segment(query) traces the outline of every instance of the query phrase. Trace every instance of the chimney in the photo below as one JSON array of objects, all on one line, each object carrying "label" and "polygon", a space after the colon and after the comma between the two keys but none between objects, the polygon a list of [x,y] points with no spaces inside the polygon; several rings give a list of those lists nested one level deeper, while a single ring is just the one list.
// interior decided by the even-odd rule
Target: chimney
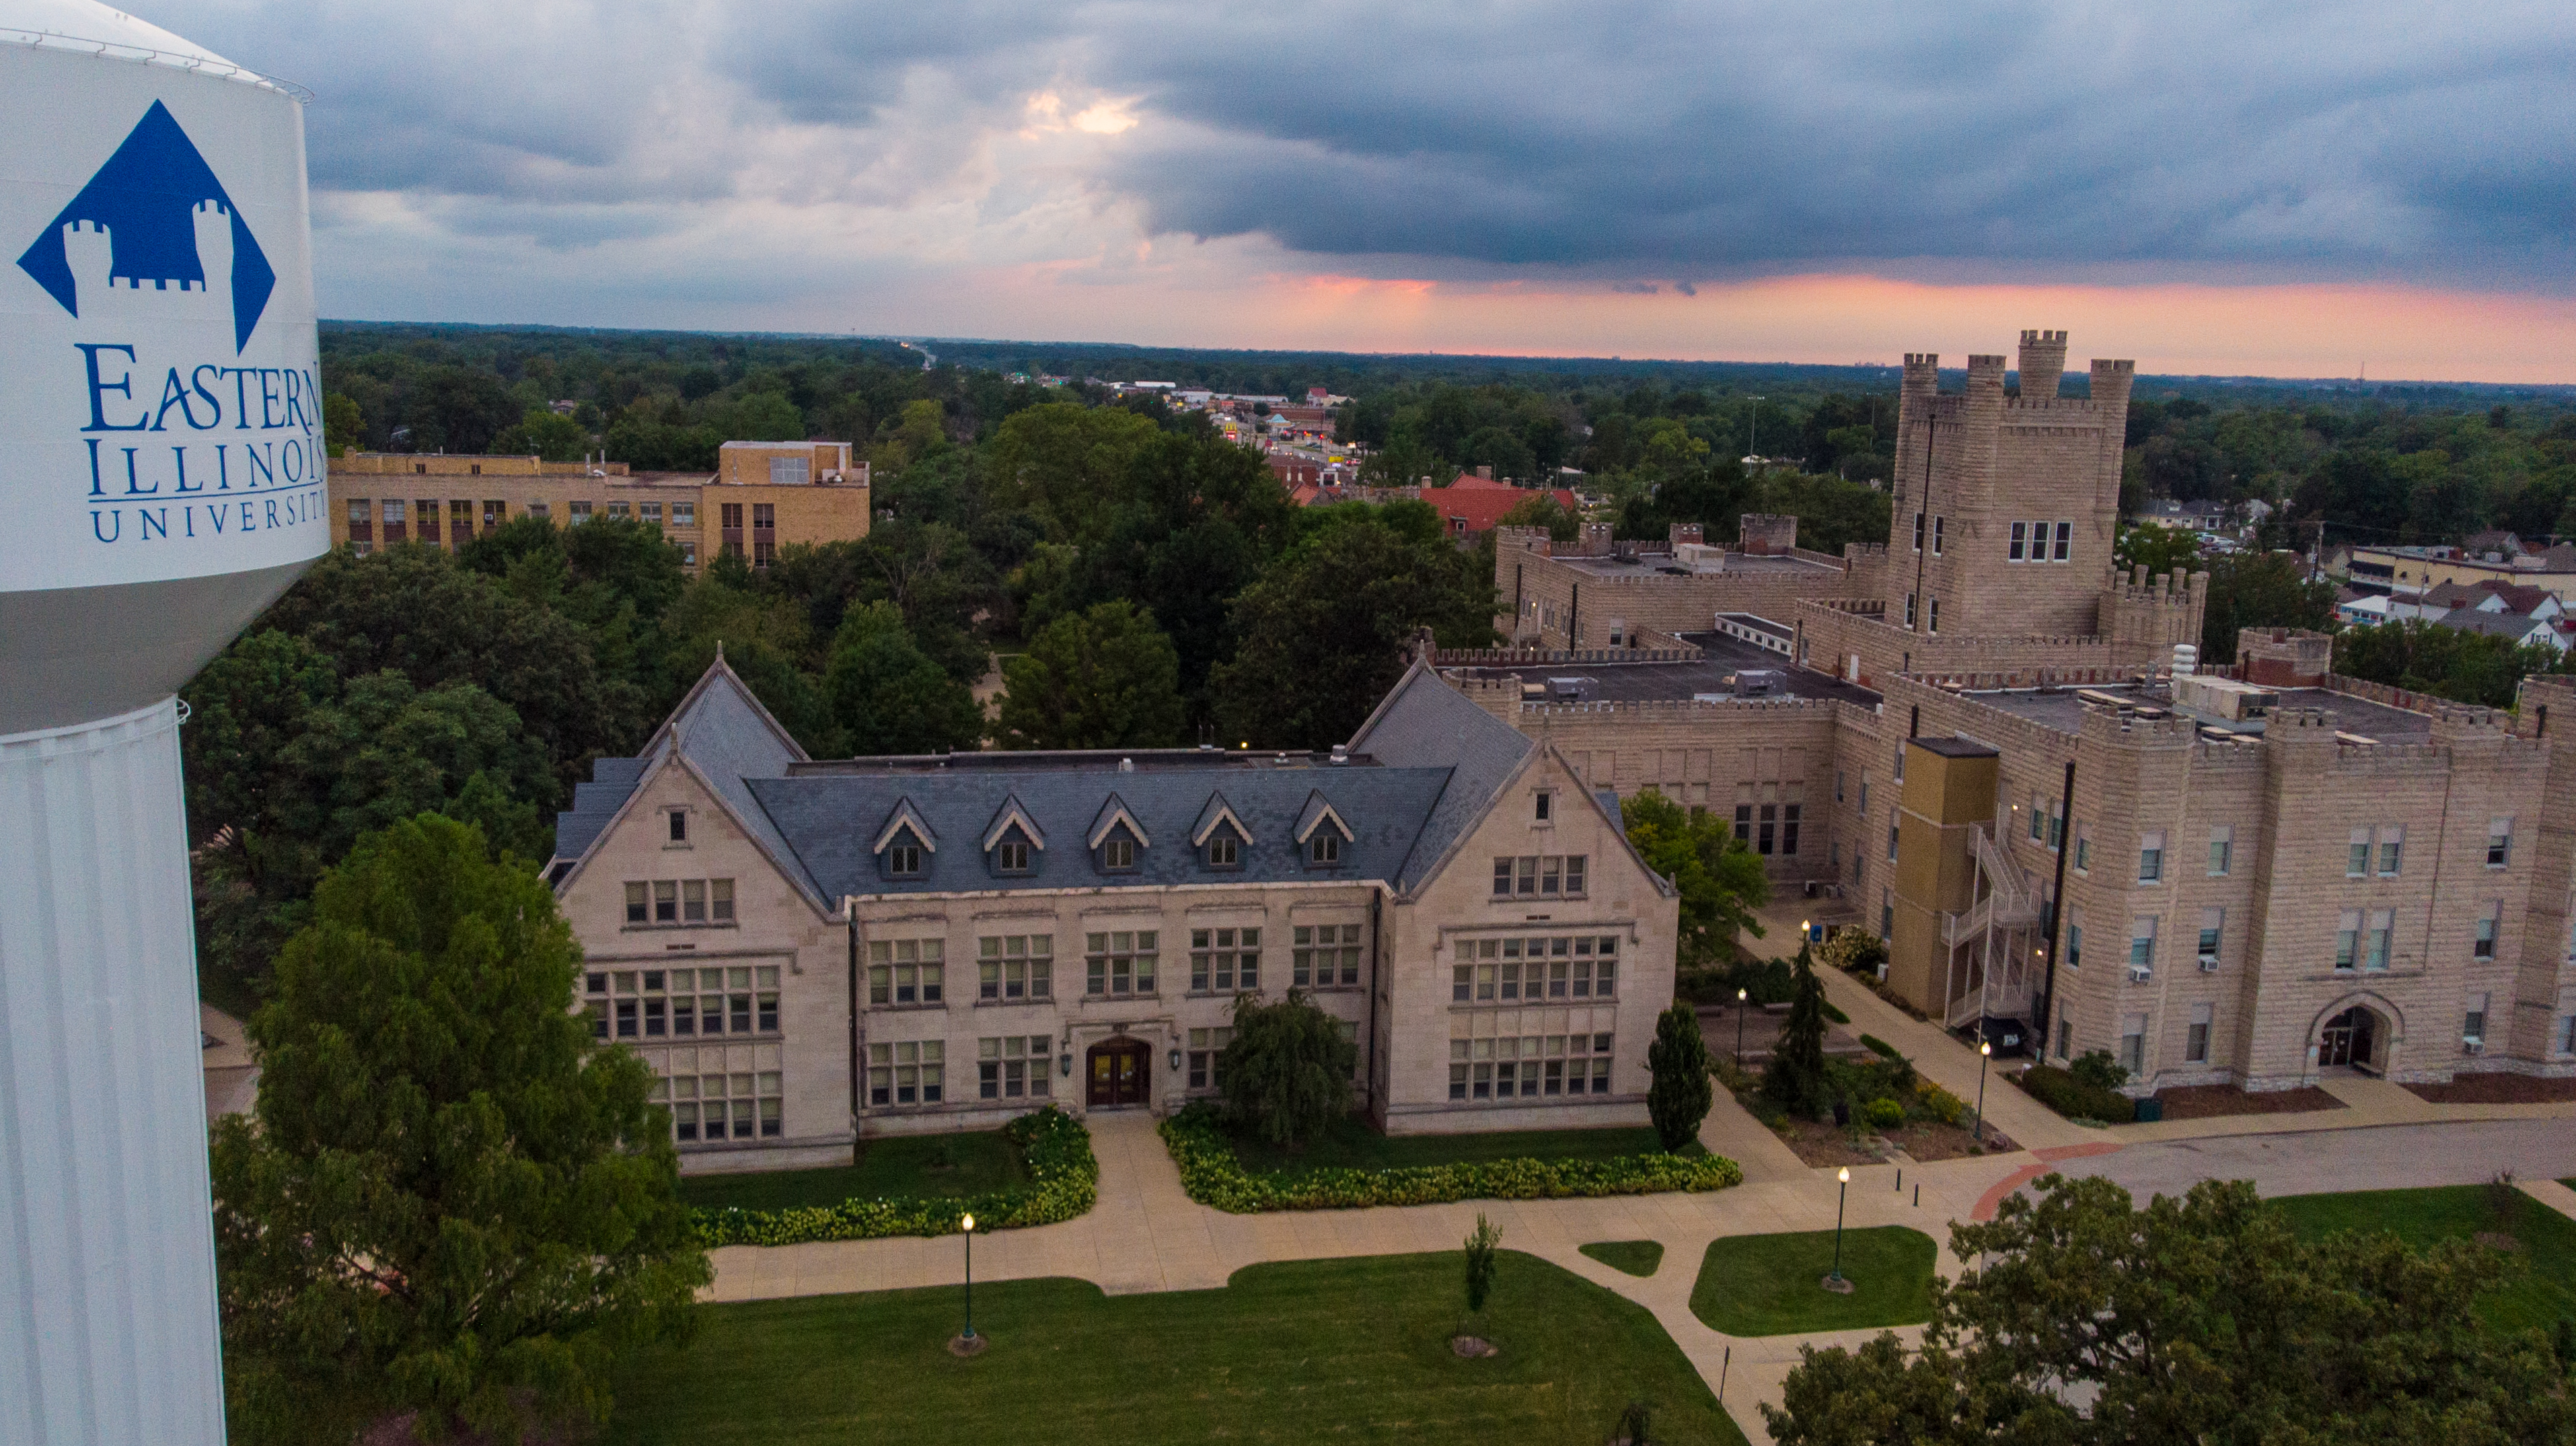
[{"label": "chimney", "polygon": [[1493,480],[1493,467],[1489,465],[1478,465],[1474,470],[1477,477],[1484,480]]}]

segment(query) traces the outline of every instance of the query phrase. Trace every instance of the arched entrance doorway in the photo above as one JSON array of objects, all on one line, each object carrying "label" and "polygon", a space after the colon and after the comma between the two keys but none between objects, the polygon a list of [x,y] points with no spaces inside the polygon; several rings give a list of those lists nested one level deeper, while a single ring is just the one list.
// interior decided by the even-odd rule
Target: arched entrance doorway
[{"label": "arched entrance doorway", "polygon": [[1090,1047],[1086,1057],[1086,1105],[1095,1109],[1147,1103],[1150,1071],[1150,1047],[1145,1041],[1120,1036]]},{"label": "arched entrance doorway", "polygon": [[2378,1063],[2379,1017],[2367,1007],[2357,1005],[2327,1019],[2319,1036],[2318,1063],[2320,1068],[2357,1066],[2370,1069]]}]

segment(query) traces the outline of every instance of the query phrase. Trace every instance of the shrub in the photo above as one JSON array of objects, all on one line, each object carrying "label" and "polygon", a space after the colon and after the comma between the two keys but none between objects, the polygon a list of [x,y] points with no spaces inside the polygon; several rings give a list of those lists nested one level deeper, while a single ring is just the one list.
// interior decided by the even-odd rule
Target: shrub
[{"label": "shrub", "polygon": [[1893,1098],[1882,1097],[1871,1101],[1864,1107],[1864,1117],[1871,1126],[1883,1130],[1896,1128],[1904,1122],[1906,1112],[1903,1104]]},{"label": "shrub", "polygon": [[2091,1087],[2103,1090],[2116,1090],[2128,1080],[2128,1071],[2116,1063],[2109,1051],[2096,1049],[2085,1053],[2074,1060],[2068,1068],[2073,1077]]},{"label": "shrub", "polygon": [[1280,1003],[1262,1004],[1255,995],[1238,995],[1233,1014],[1234,1035],[1220,1059],[1225,1110],[1237,1125],[1273,1145],[1284,1145],[1320,1132],[1348,1114],[1358,1046],[1342,1035],[1341,1024],[1294,988]]},{"label": "shrub", "polygon": [[1826,1018],[1837,1024],[1848,1025],[1851,1021],[1849,1016],[1829,1001],[1824,1001],[1822,1005],[1822,1010]]},{"label": "shrub", "polygon": [[2134,1116],[2134,1103],[2116,1090],[2085,1079],[2072,1070],[2044,1065],[2035,1065],[2015,1076],[2026,1093],[2068,1119],[2124,1123]]},{"label": "shrub", "polygon": [[1482,1313],[1491,1292],[1497,1271],[1497,1249],[1501,1234],[1480,1211],[1475,1229],[1464,1241],[1465,1271],[1465,1292],[1468,1310],[1472,1314]]},{"label": "shrub", "polygon": [[1696,968],[1685,971],[1677,983],[1677,991],[1697,1003],[1733,1005],[1739,988],[1745,991],[1751,1004],[1762,1005],[1789,1002],[1795,994],[1794,970],[1788,961],[1740,959],[1733,964],[1715,968]]},{"label": "shrub", "polygon": [[1916,1088],[1916,1108],[1927,1117],[1945,1125],[1956,1126],[1969,1109],[1965,1100],[1928,1079],[1918,1081]]},{"label": "shrub", "polygon": [[1742,1183],[1741,1168],[1725,1157],[1646,1154],[1603,1160],[1514,1159],[1377,1170],[1334,1168],[1259,1174],[1244,1170],[1212,1109],[1195,1102],[1161,1122],[1158,1128],[1179,1170],[1186,1194],[1195,1201],[1233,1214],[1439,1203],[1476,1198],[1525,1199],[1593,1197],[1727,1188]]},{"label": "shrub", "polygon": [[1656,1034],[1649,1051],[1651,1078],[1648,1102],[1651,1119],[1666,1152],[1680,1151],[1693,1141],[1713,1102],[1709,1054],[1695,1010],[1687,1002],[1676,1001],[1658,1016]]},{"label": "shrub", "polygon": [[1879,937],[1864,930],[1848,927],[1839,931],[1823,945],[1818,955],[1824,964],[1847,972],[1875,974],[1877,967],[1889,957],[1886,945]]},{"label": "shrub", "polygon": [[954,1233],[963,1214],[978,1216],[978,1230],[1015,1228],[1061,1222],[1087,1213],[1095,1203],[1098,1169],[1084,1126],[1053,1105],[1012,1121],[1003,1132],[1020,1150],[1031,1179],[1029,1184],[963,1199],[854,1198],[836,1206],[802,1207],[767,1211],[736,1208],[694,1210],[691,1215],[699,1239],[707,1246],[746,1244],[766,1246],[911,1235],[934,1237]]},{"label": "shrub", "polygon": [[1862,1045],[1885,1058],[1898,1059],[1902,1057],[1896,1047],[1873,1035],[1865,1033],[1859,1036],[1859,1041]]}]

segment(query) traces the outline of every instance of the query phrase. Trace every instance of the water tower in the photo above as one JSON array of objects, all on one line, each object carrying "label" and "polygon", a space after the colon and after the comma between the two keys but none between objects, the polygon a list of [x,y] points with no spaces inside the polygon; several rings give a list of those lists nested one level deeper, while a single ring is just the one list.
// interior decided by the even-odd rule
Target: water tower
[{"label": "water tower", "polygon": [[214,1443],[224,1438],[199,1026],[175,691],[329,546],[300,92],[92,0],[0,0],[0,372],[0,1443]]}]

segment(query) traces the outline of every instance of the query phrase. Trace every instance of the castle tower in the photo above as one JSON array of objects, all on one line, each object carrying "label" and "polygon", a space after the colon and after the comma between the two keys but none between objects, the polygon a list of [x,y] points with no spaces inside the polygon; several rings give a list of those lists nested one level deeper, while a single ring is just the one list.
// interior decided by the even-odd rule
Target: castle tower
[{"label": "castle tower", "polygon": [[2026,330],[2021,333],[2018,363],[2020,394],[2024,400],[2053,400],[2057,398],[2067,350],[2067,333],[2063,331]]}]

